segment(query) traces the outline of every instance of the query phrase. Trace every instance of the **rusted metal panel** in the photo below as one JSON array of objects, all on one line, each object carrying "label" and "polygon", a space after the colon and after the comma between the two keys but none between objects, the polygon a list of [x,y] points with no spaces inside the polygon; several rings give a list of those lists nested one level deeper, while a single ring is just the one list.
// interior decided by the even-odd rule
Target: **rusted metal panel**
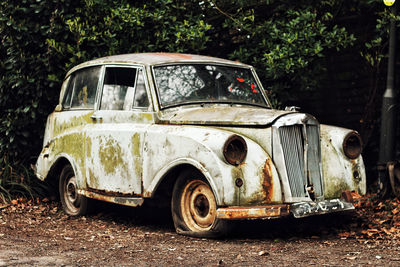
[{"label": "rusted metal panel", "polygon": [[268,158],[265,163],[265,165],[262,172],[263,178],[262,188],[265,195],[265,198],[266,202],[272,202],[274,190],[273,189],[273,174],[272,170],[273,166],[272,161],[270,158]]},{"label": "rusted metal panel", "polygon": [[350,191],[355,191],[361,194],[366,194],[366,175],[363,160],[361,156],[355,159],[350,159],[345,156],[343,150],[343,143],[344,137],[352,130],[326,125],[321,125],[321,136],[322,158],[322,165],[325,188],[325,196],[327,199],[340,197],[343,191],[349,190]]},{"label": "rusted metal panel", "polygon": [[87,197],[92,198],[99,200],[118,204],[128,206],[134,207],[141,206],[144,202],[143,198],[139,197],[121,196],[106,195],[90,191],[82,190],[78,190],[78,193]]},{"label": "rusted metal panel", "polygon": [[[270,157],[258,144],[248,138],[244,138],[248,148],[248,154],[244,163],[237,166],[233,166],[227,163],[223,155],[224,142],[220,140],[227,140],[233,132],[212,128],[207,128],[196,126],[172,126],[154,125],[147,129],[144,148],[143,177],[144,194],[151,195],[159,181],[168,170],[179,164],[189,164],[200,169],[214,189],[218,205],[246,205],[258,203],[263,204],[273,201],[277,202],[282,201],[280,191],[281,191],[279,177]],[[244,182],[240,188],[235,185],[235,179],[242,178]]]},{"label": "rusted metal panel", "polygon": [[209,63],[226,64],[246,67],[250,67],[249,65],[241,63],[237,61],[232,61],[224,59],[207,56],[196,55],[190,54],[168,53],[138,53],[136,54],[132,54],[116,55],[97,59],[83,63],[73,68],[68,72],[66,76],[68,76],[73,72],[79,69],[91,66],[95,66],[105,64],[123,64],[146,65],[154,65],[176,63],[193,63],[191,62],[199,63],[203,62]]},{"label": "rusted metal panel", "polygon": [[339,199],[333,199],[331,200],[320,201],[312,202],[301,202],[290,205],[290,211],[292,215],[296,218],[301,218],[310,216],[337,212],[350,211],[354,210],[356,208],[352,204],[343,200]]},{"label": "rusted metal panel", "polygon": [[90,125],[85,129],[87,141],[85,164],[86,174],[86,183],[89,188],[111,191],[118,193],[129,193],[142,194],[142,171],[143,159],[142,154],[144,139],[144,135],[149,124],[154,121],[153,114],[146,112],[124,111],[102,111],[96,113],[102,118],[100,122],[94,123]]},{"label": "rusted metal panel", "polygon": [[289,215],[289,205],[269,205],[265,206],[241,207],[235,207],[221,208],[217,209],[217,217],[220,219],[238,220],[245,219],[268,219],[277,218]]},{"label": "rusted metal panel", "polygon": [[[221,97],[220,102],[211,103],[185,103],[177,107],[162,106],[155,83],[154,68],[174,63],[203,63],[245,68],[248,74],[254,76],[246,88],[250,94],[259,93],[261,98],[266,96],[253,69],[245,64],[209,57],[177,54],[151,53],[114,56],[91,61],[78,66],[70,71],[61,91],[60,102],[55,111],[48,118],[45,133],[43,149],[36,164],[36,174],[42,180],[46,178],[50,169],[59,159],[64,158],[72,164],[80,194],[88,197],[130,206],[140,206],[146,198],[154,197],[156,190],[170,170],[180,166],[191,166],[201,172],[213,192],[218,207],[217,216],[222,219],[241,219],[274,218],[296,213],[299,217],[322,213],[328,208],[331,212],[352,207],[337,200],[321,202],[325,199],[339,198],[344,190],[366,193],[365,171],[361,155],[350,160],[343,151],[343,140],[352,130],[318,124],[317,120],[310,115],[293,111],[281,111],[270,109],[268,100],[258,102],[256,107],[251,101],[247,104],[226,102]],[[100,80],[93,111],[73,109],[63,112],[61,104],[66,91],[69,74],[87,66],[101,66],[102,71],[99,80],[104,79],[106,65],[114,67],[139,67],[144,74],[146,91],[149,96],[150,106],[136,110],[99,110],[103,84]],[[231,163],[224,155],[224,143],[235,138],[245,143],[242,147],[247,149],[246,157]],[[289,127],[288,131],[295,130],[294,135],[284,135],[280,128]],[[295,155],[299,160],[295,168],[288,163]],[[244,79],[235,76],[233,80],[243,84]],[[165,82],[174,82],[166,78]],[[250,91],[257,86],[258,90]],[[308,207],[312,212],[306,212]]]},{"label": "rusted metal panel", "polygon": [[[313,155],[317,162],[311,162],[309,159],[309,149],[316,148],[316,153],[318,152],[319,144],[318,136],[314,138],[314,142],[308,139],[310,126],[317,127],[318,131],[319,123],[312,115],[301,113],[294,113],[280,117],[272,126],[273,160],[276,166],[281,179],[284,201],[290,203],[314,200],[312,194],[306,189],[313,184],[313,179],[321,184],[322,177],[320,162],[320,157]],[[319,198],[323,198],[321,188]],[[310,176],[314,173],[314,177]],[[316,170],[313,172],[310,170]]]},{"label": "rusted metal panel", "polygon": [[185,124],[206,125],[211,125],[220,126],[227,125],[231,126],[235,125],[248,126],[267,126],[269,125],[280,116],[290,113],[289,111],[283,111],[261,108],[233,106],[233,107],[217,105],[207,105],[202,107],[193,107],[170,110],[163,112],[160,119],[160,123],[179,125]]}]

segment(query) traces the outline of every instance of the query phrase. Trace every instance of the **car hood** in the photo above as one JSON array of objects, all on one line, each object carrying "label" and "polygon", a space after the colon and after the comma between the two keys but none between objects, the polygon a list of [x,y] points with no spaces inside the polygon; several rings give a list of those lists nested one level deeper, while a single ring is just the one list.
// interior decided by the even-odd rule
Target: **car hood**
[{"label": "car hood", "polygon": [[256,107],[242,106],[230,106],[215,106],[193,107],[184,107],[176,108],[164,111],[161,112],[160,123],[167,124],[180,124],[203,125],[227,125],[232,126],[236,125],[245,126],[267,126],[273,123],[278,118],[286,114],[295,113],[292,111],[285,111],[270,109]]}]

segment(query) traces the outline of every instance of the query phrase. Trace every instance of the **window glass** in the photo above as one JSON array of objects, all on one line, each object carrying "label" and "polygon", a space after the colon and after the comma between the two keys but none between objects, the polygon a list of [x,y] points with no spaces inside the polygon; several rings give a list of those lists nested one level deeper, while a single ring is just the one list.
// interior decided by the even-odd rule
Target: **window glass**
[{"label": "window glass", "polygon": [[[71,108],[93,108],[94,106],[96,93],[99,77],[101,67],[92,67],[86,68],[81,70],[76,73],[71,81],[71,85],[73,88],[72,93]],[[66,99],[68,100],[68,95]],[[65,102],[68,103],[68,101]]]},{"label": "window glass", "polygon": [[70,76],[68,84],[64,98],[63,104],[63,108],[68,109],[71,107],[71,101],[72,93],[74,85],[74,80],[75,82],[74,75],[72,75],[72,77]]},{"label": "window glass", "polygon": [[160,66],[154,68],[155,80],[162,108],[163,107],[173,106],[182,104],[201,103],[209,102],[212,103],[227,103],[252,104],[266,106],[266,102],[261,93],[257,82],[250,69],[231,66],[226,66],[203,64],[181,64],[177,65]]},{"label": "window glass", "polygon": [[63,100],[68,92],[67,89],[69,83],[70,77],[70,76],[66,78],[63,83],[61,87],[60,95],[59,99],[59,103],[64,103]]},{"label": "window glass", "polygon": [[135,86],[136,72],[136,68],[116,67],[107,67],[106,69],[103,88],[100,108],[104,110],[125,110],[129,109],[132,104]]},{"label": "window glass", "polygon": [[140,68],[138,75],[137,83],[134,100],[134,107],[148,107],[149,105],[149,103],[146,90],[144,76],[143,77],[143,72]]}]

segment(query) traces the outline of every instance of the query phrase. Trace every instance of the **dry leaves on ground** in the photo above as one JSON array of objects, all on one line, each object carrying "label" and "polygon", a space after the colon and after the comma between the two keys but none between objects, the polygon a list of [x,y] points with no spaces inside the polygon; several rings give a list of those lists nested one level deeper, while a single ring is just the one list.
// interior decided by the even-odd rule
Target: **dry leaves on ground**
[{"label": "dry leaves on ground", "polygon": [[340,232],[339,236],[343,238],[372,239],[391,239],[400,240],[400,200],[397,198],[385,200],[381,200],[374,194],[362,196],[353,192],[354,206],[355,204],[359,224],[355,229],[351,228],[346,231]]}]

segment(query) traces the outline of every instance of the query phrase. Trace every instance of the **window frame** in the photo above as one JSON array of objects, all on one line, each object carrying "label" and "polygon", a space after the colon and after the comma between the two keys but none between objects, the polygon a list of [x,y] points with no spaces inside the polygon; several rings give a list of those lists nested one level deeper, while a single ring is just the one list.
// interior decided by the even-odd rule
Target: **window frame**
[{"label": "window frame", "polygon": [[265,94],[265,90],[260,81],[258,76],[255,71],[253,67],[249,66],[242,66],[205,61],[203,62],[182,62],[166,63],[156,64],[151,66],[151,71],[157,100],[160,111],[171,108],[175,108],[181,106],[190,105],[194,105],[206,103],[215,104],[229,104],[229,100],[227,103],[221,102],[212,102],[202,101],[186,103],[182,103],[169,105],[163,105],[161,99],[159,90],[158,85],[156,81],[155,68],[160,67],[164,67],[178,65],[207,65],[227,67],[231,67],[244,69],[250,71],[254,78],[260,91],[264,104],[258,104],[244,103],[246,102],[240,103],[238,102],[233,104],[254,106],[264,108],[271,109],[272,106],[268,98]]},{"label": "window frame", "polygon": [[[88,66],[78,69],[72,73],[67,77],[63,80],[68,82],[67,83],[64,93],[63,98],[61,103],[63,112],[64,111],[75,110],[97,110],[98,94],[100,84],[100,80],[103,75],[103,66],[101,65],[91,65],[93,66]],[[73,98],[72,97],[75,91],[75,86],[76,78],[75,80],[76,75],[85,70],[89,69],[90,68],[99,68],[99,74],[97,82],[96,92],[94,96],[94,100],[93,107],[72,107],[72,102]],[[69,101],[68,106],[66,104],[66,100],[68,96],[69,94],[71,97]],[[71,90],[70,86],[72,82],[74,84]]]},{"label": "window frame", "polygon": [[[97,101],[97,110],[106,111],[127,111],[138,110],[147,111],[151,110],[152,105],[150,92],[146,74],[145,67],[141,65],[129,64],[104,64],[103,67],[102,74],[101,72],[100,79],[101,79],[99,83]],[[103,95],[103,94],[105,79],[106,68],[132,68],[136,69],[135,79],[135,83],[133,97],[132,101],[131,101],[129,109],[125,110],[126,109],[118,110],[113,110],[101,109],[101,102]],[[148,101],[149,105],[146,107],[138,107],[133,105],[134,103],[134,98],[136,93],[138,77],[141,70],[142,72],[145,86],[146,94]]]}]

